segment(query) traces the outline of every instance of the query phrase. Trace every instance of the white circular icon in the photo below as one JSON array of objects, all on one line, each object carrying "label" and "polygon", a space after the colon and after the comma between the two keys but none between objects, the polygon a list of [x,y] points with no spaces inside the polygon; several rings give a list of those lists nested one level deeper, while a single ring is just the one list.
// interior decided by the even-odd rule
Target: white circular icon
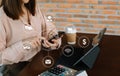
[{"label": "white circular icon", "polygon": [[50,15],[47,16],[47,21],[51,21],[50,22],[54,21],[54,17]]},{"label": "white circular icon", "polygon": [[79,39],[78,43],[80,47],[85,48],[89,46],[90,42],[89,38],[86,36],[81,36]]},{"label": "white circular icon", "polygon": [[73,55],[74,53],[74,49],[71,45],[67,45],[62,48],[62,52],[64,56],[69,57]]},{"label": "white circular icon", "polygon": [[53,66],[54,64],[54,59],[50,56],[45,56],[42,61],[42,62],[44,66],[44,67],[48,68]]},{"label": "white circular icon", "polygon": [[45,62],[45,64],[51,64],[52,63],[51,59],[46,59]]}]

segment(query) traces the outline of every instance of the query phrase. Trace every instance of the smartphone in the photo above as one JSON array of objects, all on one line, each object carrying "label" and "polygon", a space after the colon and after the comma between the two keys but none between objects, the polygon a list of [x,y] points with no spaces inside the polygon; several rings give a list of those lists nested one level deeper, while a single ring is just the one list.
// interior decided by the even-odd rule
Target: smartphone
[{"label": "smartphone", "polygon": [[57,39],[62,38],[65,33],[63,31],[62,33],[54,35],[53,37],[48,40],[49,42],[54,43],[52,41],[53,39]]},{"label": "smartphone", "polygon": [[[51,44],[52,43],[54,42],[51,40],[55,39],[58,39],[63,37],[64,33],[60,33],[59,35],[57,34],[53,36],[53,37],[48,40]],[[42,50],[49,51],[51,50],[51,48],[47,48],[43,46],[42,45]],[[43,43],[44,43],[43,39],[42,42]]]}]

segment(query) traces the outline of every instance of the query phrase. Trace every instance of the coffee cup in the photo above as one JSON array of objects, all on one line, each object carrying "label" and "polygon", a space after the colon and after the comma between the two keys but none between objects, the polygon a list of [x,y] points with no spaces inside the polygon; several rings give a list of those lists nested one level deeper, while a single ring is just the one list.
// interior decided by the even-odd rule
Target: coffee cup
[{"label": "coffee cup", "polygon": [[76,27],[72,25],[71,26],[67,26],[65,29],[65,31],[67,39],[67,43],[70,44],[76,44],[76,34],[77,30],[76,32]]}]

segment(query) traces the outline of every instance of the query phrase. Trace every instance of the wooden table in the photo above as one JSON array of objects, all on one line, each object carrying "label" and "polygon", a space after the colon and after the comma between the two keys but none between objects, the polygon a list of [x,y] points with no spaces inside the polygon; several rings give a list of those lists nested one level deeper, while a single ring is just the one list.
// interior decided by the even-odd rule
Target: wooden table
[{"label": "wooden table", "polygon": [[[88,75],[91,76],[120,76],[120,38],[119,36],[105,35],[102,40],[100,44],[100,54],[94,66],[91,70],[88,70]],[[48,69],[49,68],[45,68],[42,63],[42,58],[47,55],[46,54],[44,51],[40,51],[42,52],[39,52],[27,66],[20,72],[19,76],[36,76],[40,73]],[[54,59],[56,62],[56,59],[60,56],[61,52],[61,50],[57,50],[55,51],[51,51],[50,54]],[[91,39],[96,35],[94,34],[89,34],[81,33],[76,34],[79,36],[77,37],[86,36]],[[62,45],[66,44],[66,38],[65,35],[62,39]]]}]

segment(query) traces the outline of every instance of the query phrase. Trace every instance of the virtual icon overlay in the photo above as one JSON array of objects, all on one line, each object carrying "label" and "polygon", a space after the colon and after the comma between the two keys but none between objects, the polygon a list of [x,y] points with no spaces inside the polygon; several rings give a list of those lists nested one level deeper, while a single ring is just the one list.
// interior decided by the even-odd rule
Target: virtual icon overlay
[{"label": "virtual icon overlay", "polygon": [[90,45],[90,41],[88,37],[86,36],[81,36],[78,41],[79,46],[83,48],[85,48],[89,46]]},{"label": "virtual icon overlay", "polygon": [[44,66],[44,67],[48,68],[53,66],[54,64],[54,59],[50,56],[45,56],[42,61],[42,62]]},{"label": "virtual icon overlay", "polygon": [[63,56],[64,54],[67,58],[68,57],[72,56],[74,52],[74,48],[70,45],[67,45],[63,47],[62,50]]},{"label": "virtual icon overlay", "polygon": [[47,17],[47,21],[50,21],[51,22],[55,20],[55,18],[53,16],[49,15]]}]

